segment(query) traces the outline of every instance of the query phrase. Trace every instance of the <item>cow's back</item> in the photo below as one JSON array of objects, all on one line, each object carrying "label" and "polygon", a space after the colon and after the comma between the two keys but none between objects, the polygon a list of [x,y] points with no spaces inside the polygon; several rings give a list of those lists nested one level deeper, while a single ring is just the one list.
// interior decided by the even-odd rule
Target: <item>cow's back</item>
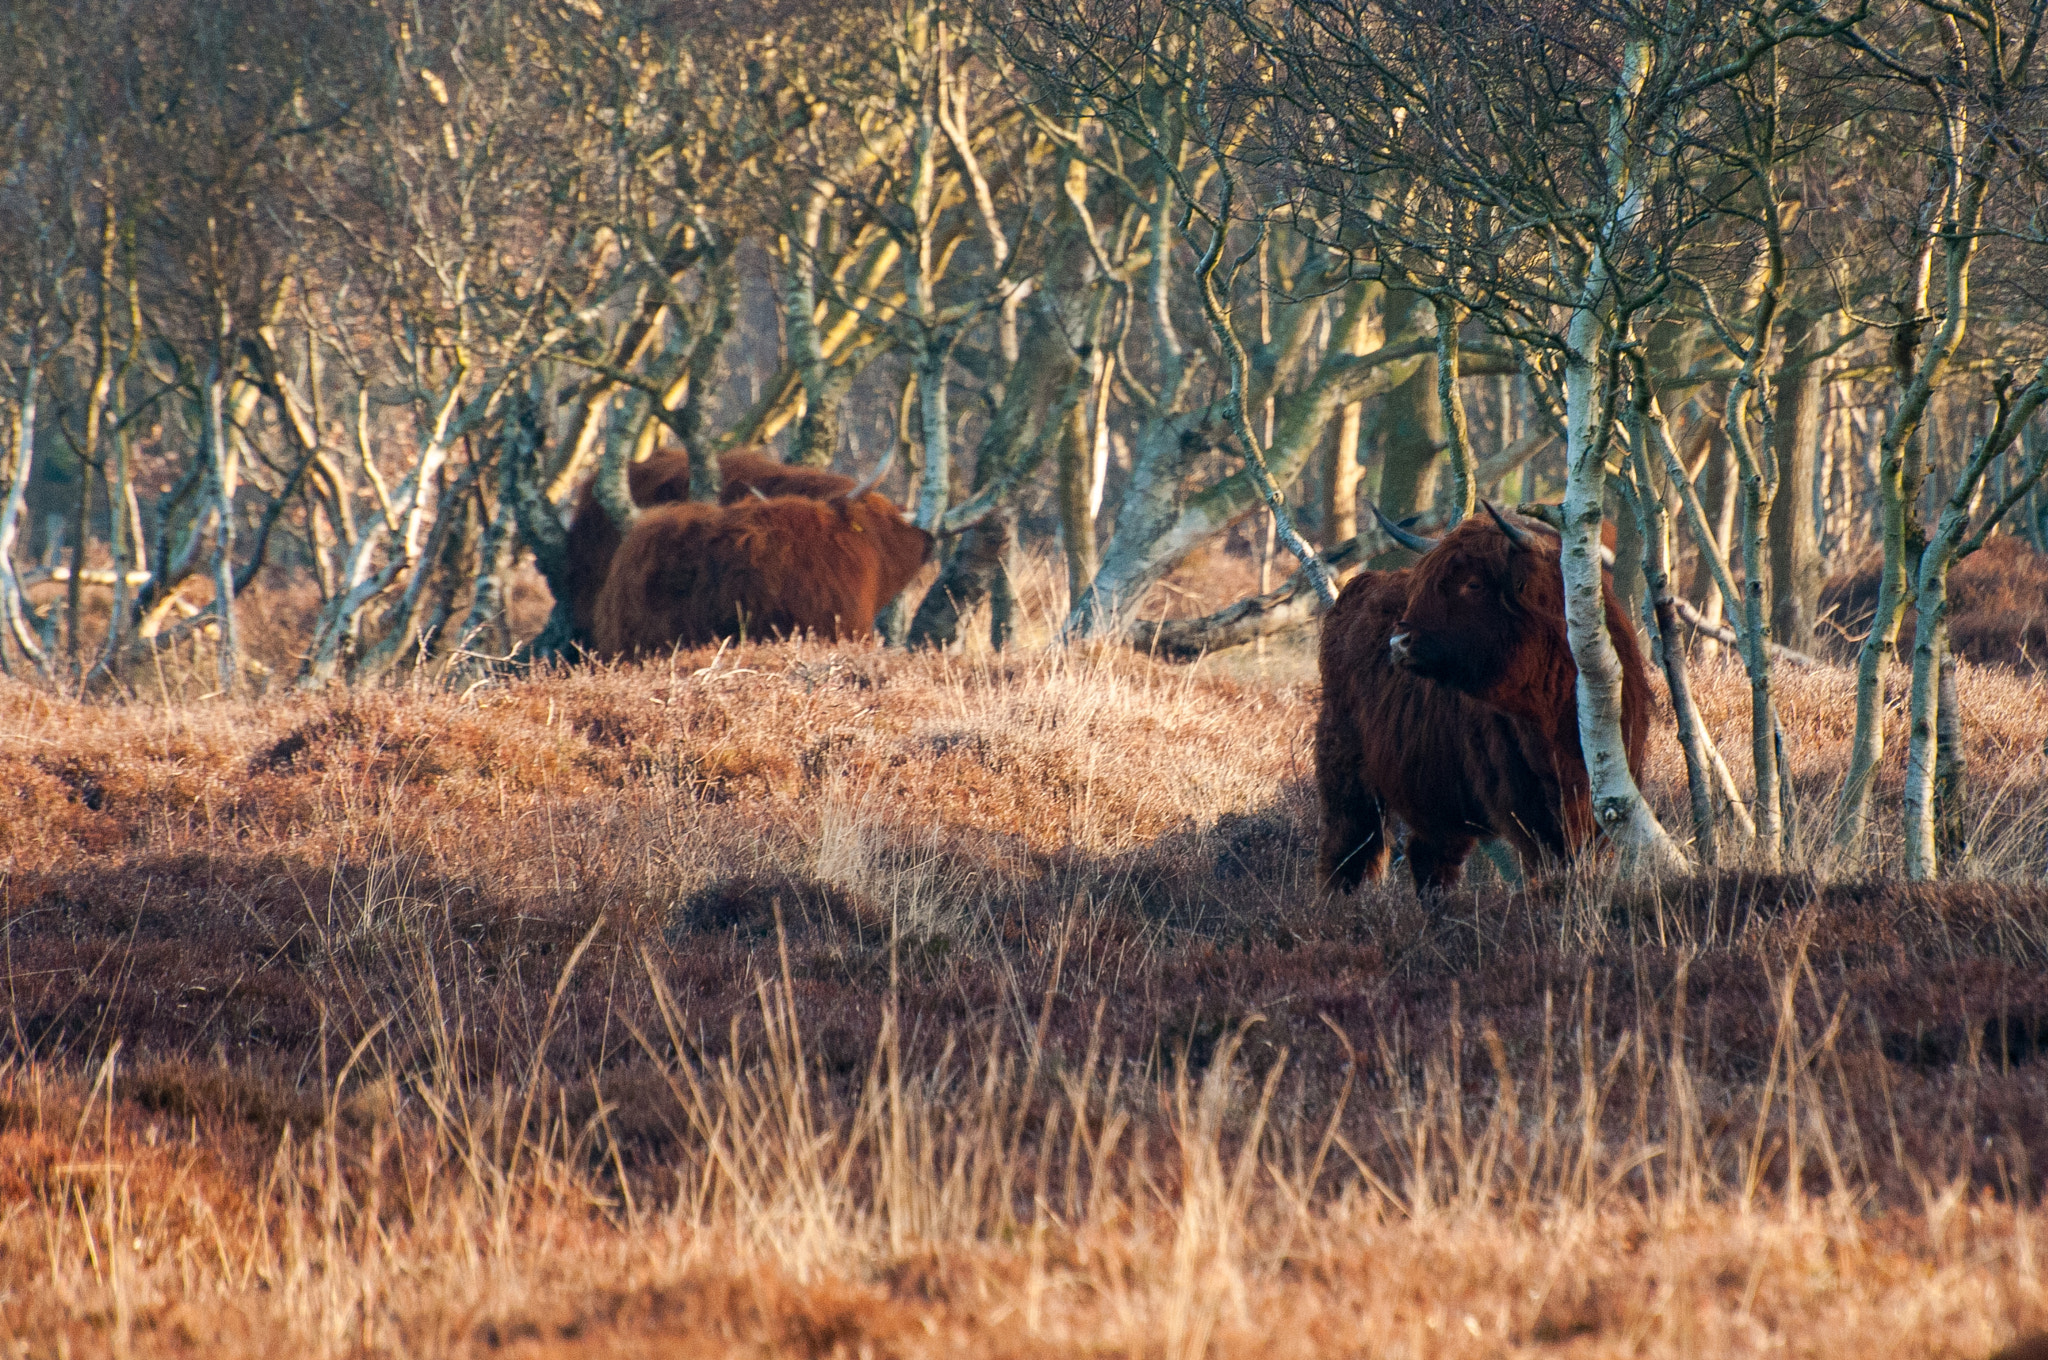
[{"label": "cow's back", "polygon": [[827,500],[846,495],[856,484],[853,478],[818,468],[782,463],[756,449],[741,449],[720,458],[721,489],[719,500],[724,505],[740,504],[753,499],[793,496]]},{"label": "cow's back", "polygon": [[723,507],[688,504],[657,507],[642,513],[620,547],[595,609],[594,638],[599,653],[608,657],[712,642],[720,638],[785,636],[805,631],[828,637],[858,637],[872,630],[880,574],[876,552],[851,525],[842,506],[800,497],[780,497]]}]

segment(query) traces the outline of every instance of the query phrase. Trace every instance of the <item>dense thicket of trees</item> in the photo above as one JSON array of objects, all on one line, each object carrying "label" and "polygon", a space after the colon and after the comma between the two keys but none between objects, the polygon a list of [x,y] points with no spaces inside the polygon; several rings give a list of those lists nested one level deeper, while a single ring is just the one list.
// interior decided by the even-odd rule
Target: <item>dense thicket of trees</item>
[{"label": "dense thicket of trees", "polygon": [[[889,621],[895,637],[942,645],[984,596],[1008,628],[1007,561],[1022,535],[1055,542],[1068,566],[1070,635],[1161,635],[1135,617],[1156,580],[1191,551],[1241,526],[1271,524],[1302,576],[1215,622],[1179,625],[1182,644],[1238,639],[1314,613],[1342,567],[1390,553],[1361,503],[1442,523],[1492,496],[1548,516],[1563,534],[1583,721],[1602,823],[1619,843],[1667,864],[1682,858],[1618,761],[1613,654],[1597,608],[1599,524],[1619,529],[1619,567],[1670,679],[1693,779],[1693,853],[1777,856],[1789,833],[1772,668],[1814,647],[1823,566],[1883,548],[1883,595],[1861,659],[1857,731],[1837,839],[1861,838],[1883,737],[1881,663],[1915,605],[1906,804],[1909,869],[1935,874],[1961,790],[1945,629],[1947,575],[1992,532],[2048,532],[2038,408],[2048,397],[2040,0],[1119,0],[732,5],[641,0],[444,0],[375,4],[22,0],[0,17],[0,488],[0,666],[93,684],[171,629],[212,630],[224,688],[242,683],[236,603],[261,577],[313,583],[301,678],[311,683],[575,648],[565,615],[524,641],[505,624],[506,579],[523,555],[558,573],[564,511],[586,476],[622,520],[626,464],[664,442],[690,452],[693,495],[715,496],[719,451],[758,442],[792,460],[865,470],[893,448],[899,497],[921,525],[956,531],[938,586]],[[1694,633],[1729,639],[1751,678],[1754,787],[1740,791],[1684,694]]]}]

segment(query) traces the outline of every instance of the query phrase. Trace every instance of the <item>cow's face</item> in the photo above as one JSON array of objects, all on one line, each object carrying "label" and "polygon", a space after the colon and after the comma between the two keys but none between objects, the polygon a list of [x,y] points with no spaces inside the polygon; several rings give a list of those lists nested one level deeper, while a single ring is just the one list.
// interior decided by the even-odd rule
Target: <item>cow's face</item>
[{"label": "cow's face", "polygon": [[870,538],[880,559],[881,599],[893,598],[934,554],[937,539],[933,535],[908,521],[894,505],[878,493],[870,493],[847,510],[849,525]]},{"label": "cow's face", "polygon": [[1537,553],[1514,546],[1492,523],[1474,518],[1456,528],[1414,568],[1407,605],[1389,642],[1392,661],[1425,678],[1484,699],[1514,667],[1516,655],[1526,643],[1530,620],[1526,599]]}]

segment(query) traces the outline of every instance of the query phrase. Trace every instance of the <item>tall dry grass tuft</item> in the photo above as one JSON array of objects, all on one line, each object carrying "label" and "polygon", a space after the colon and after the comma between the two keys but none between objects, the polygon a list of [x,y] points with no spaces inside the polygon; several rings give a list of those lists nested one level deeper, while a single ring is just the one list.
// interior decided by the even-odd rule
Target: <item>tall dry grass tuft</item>
[{"label": "tall dry grass tuft", "polygon": [[[1171,668],[1107,649],[911,657],[806,645],[744,647],[446,692],[427,687],[197,703],[85,704],[0,686],[0,926],[9,996],[0,1098],[0,1325],[35,1354],[519,1353],[1385,1355],[1836,1353],[1845,1349],[1977,1357],[2048,1321],[2038,1208],[2048,1144],[2048,900],[2038,828],[2048,801],[2039,692],[2006,673],[1965,671],[1976,837],[1956,883],[1908,891],[1885,876],[1895,846],[1843,865],[1821,851],[1847,680],[1828,670],[1788,677],[1784,701],[1807,853],[1794,873],[1729,870],[1651,889],[1601,863],[1422,904],[1399,882],[1335,903],[1314,894],[1307,730],[1315,698],[1278,645],[1260,663]],[[1739,765],[1742,678],[1704,665],[1702,707]],[[1650,785],[1667,805],[1683,797],[1675,741],[1656,738]]]}]

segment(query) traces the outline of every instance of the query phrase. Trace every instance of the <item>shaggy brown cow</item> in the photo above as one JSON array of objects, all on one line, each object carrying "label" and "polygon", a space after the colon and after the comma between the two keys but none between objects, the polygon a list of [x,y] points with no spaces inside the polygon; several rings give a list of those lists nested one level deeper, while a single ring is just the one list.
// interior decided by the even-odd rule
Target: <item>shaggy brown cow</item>
[{"label": "shaggy brown cow", "polygon": [[[1458,882],[1464,861],[1481,838],[1500,836],[1527,861],[1569,858],[1587,843],[1593,826],[1588,780],[1578,742],[1576,672],[1564,631],[1562,580],[1556,541],[1504,519],[1474,517],[1437,542],[1403,535],[1427,554],[1413,569],[1361,573],[1345,589],[1323,626],[1319,659],[1323,694],[1316,736],[1316,765],[1325,818],[1318,872],[1325,884],[1344,893],[1384,873],[1390,850],[1386,820],[1391,814],[1409,827],[1406,854],[1418,891],[1439,891]],[[1626,612],[1607,583],[1606,619],[1623,667],[1624,734],[1631,771],[1639,771],[1651,699],[1647,676]]]},{"label": "shaggy brown cow", "polygon": [[907,522],[888,499],[869,490],[879,476],[830,500],[788,495],[744,499],[719,507],[691,503],[656,506],[639,517],[620,546],[595,604],[593,634],[598,655],[616,657],[739,636],[763,637],[808,632],[831,637],[862,637],[872,630],[875,613],[905,586],[931,554],[933,536]]},{"label": "shaggy brown cow", "polygon": [[[592,637],[595,603],[622,538],[616,524],[596,501],[594,475],[579,488],[574,514],[566,532],[566,589],[578,637]],[[845,494],[856,485],[853,478],[822,470],[780,463],[756,449],[738,449],[719,459],[721,482],[720,504],[728,505],[757,497],[800,496],[827,499]],[[643,508],[689,501],[689,460],[684,450],[664,449],[627,466],[628,493],[635,506]]]}]

